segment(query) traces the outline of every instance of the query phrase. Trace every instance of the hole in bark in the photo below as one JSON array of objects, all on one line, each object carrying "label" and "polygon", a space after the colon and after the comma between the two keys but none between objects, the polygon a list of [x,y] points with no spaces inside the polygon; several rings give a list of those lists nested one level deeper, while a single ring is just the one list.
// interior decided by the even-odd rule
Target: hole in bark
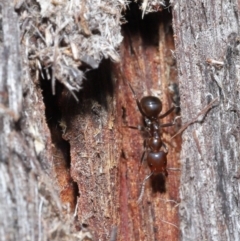
[{"label": "hole in bark", "polygon": [[[102,61],[97,69],[90,70],[85,74],[86,82],[85,80],[82,87],[84,91],[80,92],[78,96],[80,100],[79,102],[81,102],[81,100],[91,100],[98,103],[101,107],[108,111],[109,107],[109,102],[108,97],[112,98],[113,97],[113,93],[114,87],[111,75],[112,67],[112,65],[109,59],[104,59]],[[91,111],[95,111],[97,112],[96,108],[89,108],[93,110]]]},{"label": "hole in bark", "polygon": [[122,120],[124,125],[127,125],[126,116],[126,108],[123,106],[121,107],[122,111]]},{"label": "hole in bark", "polygon": [[62,122],[62,115],[61,110],[59,105],[59,101],[64,88],[64,86],[59,83],[56,84],[56,95],[52,95],[51,82],[50,80],[47,80],[47,76],[43,76],[46,78],[41,80],[41,84],[43,99],[45,104],[45,108],[46,120],[50,130],[52,141],[53,164],[54,168],[54,173],[58,182],[60,191],[60,196],[63,203],[69,203],[72,212],[74,210],[76,203],[77,197],[79,193],[77,185],[71,177],[70,172],[70,166],[71,162],[70,153],[70,146],[68,142],[62,138],[64,126]]},{"label": "hole in bark", "polygon": [[129,4],[129,8],[126,11],[125,17],[127,21],[127,24],[123,25],[124,34],[128,37],[130,36],[128,35],[135,36],[140,34],[138,33],[140,33],[142,41],[143,41],[142,45],[153,45],[157,47],[159,46],[159,40],[161,32],[159,29],[160,24],[163,24],[163,28],[164,32],[172,38],[173,34],[172,23],[172,15],[170,10],[169,9],[165,9],[161,11],[153,12],[150,13],[146,15],[145,14],[143,20],[142,17],[142,12],[139,8],[138,4],[134,2],[133,2]]},{"label": "hole in bark", "polygon": [[126,155],[123,149],[121,153],[121,158],[125,160],[127,160]]},{"label": "hole in bark", "polygon": [[[86,174],[89,170],[88,166],[92,165],[91,160],[96,161],[95,167],[101,162],[104,157],[106,150],[106,146],[101,147],[101,145],[108,141],[102,140],[103,133],[106,124],[105,121],[108,111],[112,111],[113,84],[111,74],[111,64],[110,60],[104,60],[100,63],[99,68],[85,71],[85,79],[82,85],[82,90],[77,93],[75,93],[79,101],[77,102],[70,93],[63,85],[56,81],[56,94],[52,96],[51,82],[46,76],[41,80],[41,84],[46,110],[46,118],[51,134],[53,146],[53,160],[55,172],[61,191],[60,193],[63,203],[70,203],[71,210],[74,210],[79,192],[78,185],[88,185],[87,182],[92,180],[90,178],[86,178]],[[83,190],[85,196],[80,200],[84,200],[88,196]],[[96,151],[96,146],[100,149]],[[93,184],[92,189],[96,188]],[[51,70],[50,75],[51,78]]]},{"label": "hole in bark", "polygon": [[88,228],[90,226],[88,224],[84,223],[82,223],[82,228]]}]

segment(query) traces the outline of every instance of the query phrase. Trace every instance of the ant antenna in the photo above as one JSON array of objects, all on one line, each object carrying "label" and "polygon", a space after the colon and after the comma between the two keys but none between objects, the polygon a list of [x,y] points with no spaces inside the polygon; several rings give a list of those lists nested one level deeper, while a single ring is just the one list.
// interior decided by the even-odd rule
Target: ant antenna
[{"label": "ant antenna", "polygon": [[144,194],[145,186],[147,179],[148,179],[152,176],[154,172],[151,173],[151,174],[146,177],[143,181],[141,188],[141,192],[137,201],[137,205],[138,203],[139,205],[142,200],[143,194]]},{"label": "ant antenna", "polygon": [[[175,135],[171,137],[171,140],[181,133],[189,126],[195,123],[196,122],[202,122],[208,112],[214,107],[216,107],[216,104],[215,106],[212,104],[218,100],[219,100],[217,96],[215,99],[214,99],[198,113],[197,116],[190,121],[183,125],[180,129]],[[200,119],[198,118],[201,117]]]}]

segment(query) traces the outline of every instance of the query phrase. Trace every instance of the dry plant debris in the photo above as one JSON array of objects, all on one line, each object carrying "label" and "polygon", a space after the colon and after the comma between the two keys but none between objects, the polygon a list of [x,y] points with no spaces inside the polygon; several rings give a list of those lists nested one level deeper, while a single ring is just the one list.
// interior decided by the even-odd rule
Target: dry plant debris
[{"label": "dry plant debris", "polygon": [[87,1],[85,0],[36,0],[15,1],[15,9],[20,13],[21,42],[25,49],[25,53],[29,60],[28,66],[44,79],[51,79],[53,95],[55,92],[55,84],[56,80],[61,82],[74,96],[74,91],[80,90],[82,82],[84,78],[84,72],[90,69],[98,67],[100,62],[103,58],[110,58],[116,62],[120,60],[117,49],[122,40],[122,36],[120,32],[120,26],[122,21],[121,16],[122,11],[125,7],[124,0],[111,1],[107,0],[100,1],[96,0]]},{"label": "dry plant debris", "polygon": [[143,0],[138,2],[141,2],[142,16],[143,19],[145,13],[146,15],[147,13],[160,11],[164,8],[166,7],[166,2],[163,0],[164,1],[154,0]]},{"label": "dry plant debris", "polygon": [[[118,62],[120,58],[117,50],[122,40],[121,29],[121,24],[125,21],[122,14],[130,2],[126,0],[118,0],[114,1],[108,0],[46,0],[14,0],[15,8],[18,12],[20,16],[21,38],[21,43],[25,48],[24,50],[29,60],[28,66],[36,73],[37,78],[40,74],[43,79],[51,80],[53,94],[55,94],[55,85],[56,81],[60,82],[75,96],[74,92],[79,91],[86,71],[97,68],[103,58],[109,58],[113,61]],[[141,5],[143,14],[155,11],[161,11],[162,7],[166,6],[165,1],[147,0],[138,1]]]}]

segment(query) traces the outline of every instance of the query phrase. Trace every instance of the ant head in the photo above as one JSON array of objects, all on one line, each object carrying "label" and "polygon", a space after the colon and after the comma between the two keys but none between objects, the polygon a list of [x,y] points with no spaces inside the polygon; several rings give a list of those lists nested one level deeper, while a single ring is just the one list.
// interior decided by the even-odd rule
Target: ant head
[{"label": "ant head", "polygon": [[142,110],[146,116],[150,118],[155,117],[156,119],[162,110],[162,103],[159,98],[152,96],[146,96],[142,98],[140,102],[142,109]]},{"label": "ant head", "polygon": [[148,165],[152,172],[156,174],[161,173],[165,173],[166,176],[167,174],[166,168],[167,166],[167,154],[165,152],[161,151],[157,152],[149,152],[147,156],[147,161]]}]

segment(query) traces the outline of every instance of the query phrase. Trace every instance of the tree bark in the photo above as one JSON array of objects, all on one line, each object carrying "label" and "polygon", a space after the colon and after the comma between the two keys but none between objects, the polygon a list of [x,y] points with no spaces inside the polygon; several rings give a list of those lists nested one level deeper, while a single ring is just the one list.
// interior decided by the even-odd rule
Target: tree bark
[{"label": "tree bark", "polygon": [[239,240],[239,213],[238,209],[239,203],[239,145],[240,136],[239,127],[239,113],[240,108],[239,99],[239,35],[239,12],[240,8],[239,1],[189,1],[181,0],[173,3],[173,23],[175,35],[175,43],[176,49],[175,54],[177,59],[181,101],[182,120],[184,124],[190,122],[214,99],[218,98],[208,113],[202,113],[197,120],[184,131],[181,158],[182,168],[180,194],[181,198],[180,211],[180,226],[183,240]]},{"label": "tree bark", "polygon": [[[9,215],[4,223],[2,231],[5,240],[23,240],[27,237],[32,240],[65,240],[84,239],[97,240],[158,240],[167,239],[176,240],[179,234],[178,225],[177,208],[179,200],[178,189],[180,172],[169,168],[179,168],[178,158],[181,138],[170,142],[170,136],[176,131],[172,127],[162,135],[170,150],[168,156],[169,177],[166,182],[160,177],[160,188],[157,180],[148,180],[141,203],[137,204],[144,178],[151,172],[145,163],[139,170],[144,139],[138,131],[130,130],[125,126],[142,124],[140,114],[128,84],[130,82],[139,99],[146,95],[154,95],[162,99],[164,112],[171,107],[171,94],[168,90],[168,86],[176,83],[176,66],[170,50],[174,48],[171,26],[171,15],[158,13],[148,16],[142,21],[140,12],[136,4],[129,18],[130,25],[124,27],[123,33],[125,38],[120,51],[124,61],[119,65],[111,64],[108,60],[102,61],[98,69],[87,72],[82,91],[77,96],[79,103],[74,99],[69,91],[58,83],[53,97],[51,83],[43,78],[46,73],[42,70],[29,71],[33,63],[22,53],[22,82],[17,68],[21,62],[19,49],[10,52],[12,63],[4,56],[2,80],[1,78],[3,103],[2,109],[6,115],[2,116],[3,126],[1,149],[3,160],[2,164],[3,186],[1,200],[4,206],[1,216]],[[3,5],[3,43],[8,47],[3,47],[2,54],[19,42],[17,25],[9,25],[11,19],[18,19],[9,3]],[[56,188],[63,204],[68,204],[69,208],[62,209],[55,192]],[[56,183],[55,187],[46,175],[51,175]],[[11,65],[15,78],[8,77]],[[168,122],[175,118],[173,114],[163,121]],[[11,193],[16,193],[16,199],[10,199]],[[167,185],[167,191],[161,193],[165,185]],[[17,35],[10,40],[6,36]],[[12,107],[9,100],[15,98]],[[6,202],[6,198],[12,200],[11,204]],[[73,214],[64,216],[70,210]],[[17,228],[15,224],[15,216],[17,216]],[[12,26],[16,28],[8,33]],[[12,14],[7,17],[7,11]],[[13,178],[13,183],[7,184]],[[75,231],[70,229],[76,227]]]},{"label": "tree bark", "polygon": [[[31,63],[25,54],[20,60],[19,34],[17,24],[18,18],[9,2],[1,1],[2,21],[0,78],[0,150],[1,154],[0,173],[1,177],[0,197],[2,224],[0,229],[3,240],[146,240],[178,240],[180,231],[182,240],[239,240],[239,217],[238,213],[239,185],[239,92],[239,3],[223,0],[218,3],[180,0],[173,4],[174,36],[171,27],[171,15],[166,12],[151,13],[143,18],[136,5],[127,14],[128,24],[123,27],[124,40],[120,49],[122,61],[117,65],[105,59],[97,69],[88,71],[81,91],[77,94],[78,102],[74,99],[69,91],[60,84],[56,84],[56,96],[52,96],[51,83],[38,74],[36,69],[30,73],[29,68]],[[141,202],[137,204],[144,178],[151,172],[144,162],[139,170],[144,138],[139,132],[125,127],[140,125],[142,120],[128,83],[130,83],[140,100],[142,96],[155,95],[163,101],[163,112],[170,108],[172,101],[178,99],[175,87],[179,77],[180,82],[181,112],[183,123],[191,123],[184,129],[182,151],[180,135],[171,140],[171,136],[178,131],[177,127],[166,129],[162,136],[169,149],[168,159],[169,177],[165,180],[148,180]],[[181,179],[180,198],[178,192],[180,175],[179,153],[181,149]],[[86,68],[76,59],[74,69]],[[63,60],[70,56],[69,51],[61,51]],[[163,123],[173,120],[176,114],[164,118]],[[110,56],[116,56],[113,48],[109,45]],[[174,50],[173,35],[175,39],[176,49],[173,56],[170,50]],[[180,228],[178,217],[178,205],[180,199]],[[105,13],[116,14],[105,7]],[[89,38],[85,31],[81,39]],[[177,78],[175,55],[177,60],[178,78]],[[44,70],[40,70],[42,75],[48,74]],[[44,55],[45,49],[38,49]],[[93,39],[98,32],[93,32]],[[97,56],[101,56],[99,49]]]},{"label": "tree bark", "polygon": [[73,220],[62,207],[53,182],[48,176],[53,173],[51,167],[52,153],[50,132],[46,123],[45,112],[45,108],[42,96],[41,89],[33,83],[33,78],[29,73],[28,61],[21,52],[17,14],[14,10],[12,1],[1,1],[0,4],[1,17],[0,22],[1,27],[0,38],[0,119],[0,208],[1,225],[0,226],[1,240],[77,240],[70,232],[70,222],[72,226]]}]

